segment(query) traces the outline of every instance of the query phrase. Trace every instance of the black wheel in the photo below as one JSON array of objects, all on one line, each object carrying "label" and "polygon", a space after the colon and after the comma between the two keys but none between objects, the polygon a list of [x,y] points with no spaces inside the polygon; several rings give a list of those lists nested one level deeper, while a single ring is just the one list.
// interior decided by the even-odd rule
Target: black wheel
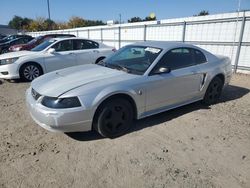
[{"label": "black wheel", "polygon": [[96,120],[94,124],[94,129],[98,132],[104,137],[114,138],[123,134],[130,128],[133,122],[133,109],[131,104],[126,100],[117,98],[104,103],[101,107],[96,117]]},{"label": "black wheel", "polygon": [[106,58],[104,57],[100,57],[96,60],[95,64],[101,63],[100,62],[104,59]]},{"label": "black wheel", "polygon": [[42,70],[40,66],[34,63],[29,63],[25,64],[21,67],[20,72],[20,76],[22,80],[30,82],[31,81],[43,74]]},{"label": "black wheel", "polygon": [[218,103],[219,98],[220,98],[223,86],[223,82],[219,77],[215,77],[210,83],[206,91],[203,101],[204,104],[208,105],[215,104],[217,101]]}]

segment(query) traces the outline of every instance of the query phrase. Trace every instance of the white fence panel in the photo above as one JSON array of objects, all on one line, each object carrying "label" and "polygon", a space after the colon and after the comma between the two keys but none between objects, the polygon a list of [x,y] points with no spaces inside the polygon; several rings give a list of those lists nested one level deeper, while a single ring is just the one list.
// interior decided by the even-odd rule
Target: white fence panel
[{"label": "white fence panel", "polygon": [[250,64],[250,46],[242,46],[241,49],[239,60],[239,64],[237,65],[242,66],[245,68],[249,67],[247,68],[249,68]]},{"label": "white fence panel", "polygon": [[99,40],[101,40],[101,30],[89,30],[89,38]]},{"label": "white fence panel", "polygon": [[147,27],[146,38],[148,40],[168,41],[181,41],[182,39],[183,27],[182,25],[174,26],[162,26],[158,25],[160,26],[149,26]]},{"label": "white fence panel", "polygon": [[[186,28],[186,33],[185,40],[188,41],[211,41],[219,42],[217,41],[226,42],[232,42],[239,39],[241,21],[237,23],[235,22],[229,22],[217,23],[199,24],[195,24],[187,25]],[[236,26],[237,27],[236,34],[235,32]]]},{"label": "white fence panel", "polygon": [[247,22],[246,20],[244,31],[243,38],[243,42],[250,42],[250,20],[248,20]]},{"label": "white fence panel", "polygon": [[86,30],[79,30],[78,33],[78,37],[87,38],[88,38],[88,31]]},{"label": "white fence panel", "polygon": [[144,27],[132,28],[128,28],[124,27],[126,28],[121,28],[121,39],[124,40],[143,40],[144,38]]},{"label": "white fence panel", "polygon": [[118,40],[119,38],[119,29],[117,28],[114,28],[110,29],[103,29],[102,33],[103,31],[103,40]]}]

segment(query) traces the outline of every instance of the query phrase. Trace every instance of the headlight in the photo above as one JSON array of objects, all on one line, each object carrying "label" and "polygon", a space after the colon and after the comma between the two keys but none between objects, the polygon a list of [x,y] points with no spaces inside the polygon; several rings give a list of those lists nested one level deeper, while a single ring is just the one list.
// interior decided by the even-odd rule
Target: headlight
[{"label": "headlight", "polygon": [[4,59],[0,60],[0,65],[5,65],[14,63],[18,58],[10,58],[8,59]]},{"label": "headlight", "polygon": [[17,47],[15,48],[11,49],[14,51],[20,51],[22,47]]},{"label": "headlight", "polygon": [[45,106],[51,108],[59,109],[60,108],[69,108],[80,107],[81,105],[81,104],[78,98],[77,97],[63,98],[47,97],[45,96],[42,100],[41,104],[42,103]]}]

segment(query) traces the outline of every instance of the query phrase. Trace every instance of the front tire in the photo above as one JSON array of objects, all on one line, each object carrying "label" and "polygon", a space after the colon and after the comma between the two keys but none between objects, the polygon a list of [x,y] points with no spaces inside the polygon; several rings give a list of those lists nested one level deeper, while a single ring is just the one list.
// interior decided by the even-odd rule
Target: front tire
[{"label": "front tire", "polygon": [[99,64],[104,58],[105,60],[105,57],[100,57],[96,60],[95,64]]},{"label": "front tire", "polygon": [[28,63],[26,64],[25,64],[21,67],[20,72],[20,76],[23,81],[31,82],[31,81],[40,76],[43,74],[41,67],[38,64],[34,63]]},{"label": "front tire", "polygon": [[133,109],[131,104],[126,100],[117,98],[104,103],[100,108],[98,113],[96,117],[96,120],[94,124],[94,129],[100,134],[104,137],[112,138],[117,137],[126,133],[131,126],[133,122]]},{"label": "front tire", "polygon": [[211,105],[216,103],[218,102],[221,95],[223,86],[223,82],[219,77],[215,77],[210,83],[206,91],[203,101],[203,103],[207,105]]}]

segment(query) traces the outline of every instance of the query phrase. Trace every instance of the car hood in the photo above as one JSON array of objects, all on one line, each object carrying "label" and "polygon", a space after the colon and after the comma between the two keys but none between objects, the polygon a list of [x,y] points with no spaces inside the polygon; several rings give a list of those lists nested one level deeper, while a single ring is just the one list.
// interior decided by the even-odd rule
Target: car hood
[{"label": "car hood", "polygon": [[97,65],[91,64],[87,65],[76,66],[49,73],[36,79],[32,82],[31,87],[36,90],[39,94],[46,96],[54,97],[58,97],[74,89],[84,86],[92,84],[96,84],[101,82],[107,84],[110,80],[115,81],[118,77],[120,81],[123,77],[127,79],[129,77],[133,77],[135,76],[124,72]]},{"label": "car hood", "polygon": [[18,51],[16,52],[11,52],[0,55],[0,59],[14,58],[19,57],[25,56],[28,55],[32,55],[38,52],[28,51]]}]

